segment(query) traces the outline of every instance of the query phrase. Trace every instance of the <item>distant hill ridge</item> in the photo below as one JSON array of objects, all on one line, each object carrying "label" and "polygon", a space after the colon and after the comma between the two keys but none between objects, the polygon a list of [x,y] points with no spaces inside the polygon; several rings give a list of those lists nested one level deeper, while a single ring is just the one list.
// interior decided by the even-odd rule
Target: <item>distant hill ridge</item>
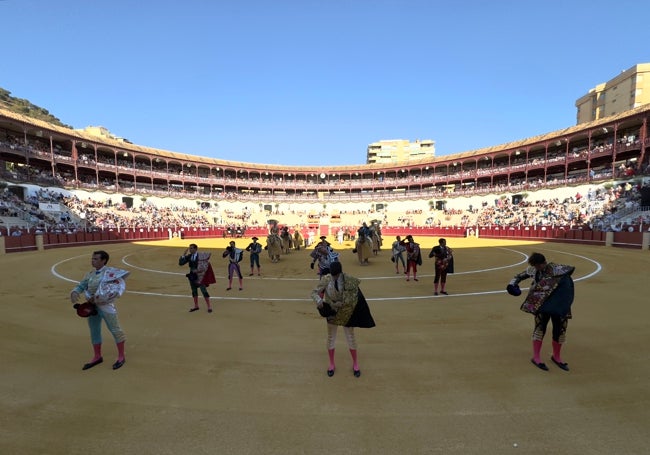
[{"label": "distant hill ridge", "polygon": [[12,112],[43,121],[65,128],[74,129],[72,126],[62,123],[61,120],[54,116],[47,110],[33,104],[27,100],[11,96],[11,92],[0,87],[0,106]]}]

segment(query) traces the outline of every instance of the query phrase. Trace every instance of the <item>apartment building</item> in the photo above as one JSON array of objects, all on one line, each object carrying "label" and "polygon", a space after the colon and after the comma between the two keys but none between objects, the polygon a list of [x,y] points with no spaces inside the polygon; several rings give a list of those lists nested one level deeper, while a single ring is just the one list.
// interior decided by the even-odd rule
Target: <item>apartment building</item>
[{"label": "apartment building", "polygon": [[584,123],[597,120],[624,112],[650,102],[650,63],[640,63],[622,72],[612,79],[593,88],[589,92],[578,99],[575,104],[577,109],[577,124]]},{"label": "apartment building", "polygon": [[367,164],[378,163],[395,163],[426,158],[431,158],[435,156],[435,142],[432,140],[417,140],[414,142],[399,139],[397,140],[382,140],[369,144],[367,150]]}]

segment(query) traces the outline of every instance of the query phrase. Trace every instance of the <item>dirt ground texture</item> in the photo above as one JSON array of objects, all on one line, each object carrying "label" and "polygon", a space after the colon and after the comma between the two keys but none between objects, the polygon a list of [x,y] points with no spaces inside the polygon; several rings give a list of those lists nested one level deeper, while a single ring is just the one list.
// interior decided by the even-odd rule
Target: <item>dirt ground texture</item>
[{"label": "dirt ground texture", "polygon": [[[344,272],[359,277],[378,327],[357,330],[361,378],[354,378],[343,332],[338,333],[335,376],[327,377],[326,327],[308,296],[317,281],[306,250],[293,251],[274,264],[262,253],[262,277],[249,277],[248,254],[243,261],[244,291],[226,291],[226,260],[222,258],[226,239],[198,240],[200,251],[210,251],[218,283],[210,287],[215,311],[209,315],[201,298],[201,311],[189,313],[191,302],[185,267],[178,267],[178,258],[191,240],[173,240],[149,243],[89,246],[0,256],[0,358],[0,453],[5,454],[403,454],[647,454],[650,441],[650,377],[648,288],[650,253],[646,251],[579,245],[449,238],[448,245],[454,249],[456,272],[448,278],[449,296],[433,296],[433,260],[425,257],[437,239],[416,238],[422,245],[424,260],[417,282],[406,282],[390,261],[390,237],[367,267],[358,265],[350,243],[332,245],[340,251]],[[537,250],[550,261],[575,265],[576,297],[563,356],[572,370],[564,372],[550,362],[550,331],[545,340],[542,354],[551,371],[543,372],[530,364],[532,317],[518,310],[523,297],[511,297],[503,290],[513,275],[525,269],[527,255]],[[112,371],[117,349],[104,326],[104,363],[84,372],[80,367],[93,356],[86,321],[76,316],[68,299],[69,291],[90,268],[90,255],[97,248],[111,253],[110,265],[131,270],[126,293],[118,302],[119,318],[127,335],[125,367]],[[250,240],[236,239],[242,249]]]}]

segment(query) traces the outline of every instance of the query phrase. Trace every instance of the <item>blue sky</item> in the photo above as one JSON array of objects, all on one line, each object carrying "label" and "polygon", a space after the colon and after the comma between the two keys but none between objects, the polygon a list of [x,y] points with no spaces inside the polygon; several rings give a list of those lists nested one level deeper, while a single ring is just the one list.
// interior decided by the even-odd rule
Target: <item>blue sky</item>
[{"label": "blue sky", "polygon": [[565,128],[576,123],[575,101],[590,89],[638,63],[650,62],[647,31],[650,3],[636,1],[570,0],[525,1],[438,0],[227,0],[138,0],[0,0],[2,55],[0,62],[0,87],[49,111],[63,122],[77,128],[98,124],[137,144],[190,154],[237,161],[290,165],[341,165],[365,163],[367,144],[384,139],[434,139],[438,156],[492,146]]}]

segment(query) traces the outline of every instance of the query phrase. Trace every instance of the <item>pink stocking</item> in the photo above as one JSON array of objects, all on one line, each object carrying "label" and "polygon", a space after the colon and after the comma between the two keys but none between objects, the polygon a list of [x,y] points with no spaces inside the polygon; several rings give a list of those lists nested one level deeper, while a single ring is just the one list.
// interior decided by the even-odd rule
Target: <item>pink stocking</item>
[{"label": "pink stocking", "polygon": [[329,361],[329,370],[334,370],[335,368],[335,363],[334,359],[335,355],[335,349],[328,349]]},{"label": "pink stocking", "polygon": [[93,358],[91,361],[91,363],[96,361],[102,358],[101,349],[101,343],[97,344],[93,344],[94,357]]},{"label": "pink stocking", "polygon": [[123,341],[118,343],[117,342],[118,357],[117,361],[123,361],[125,358],[125,342]]},{"label": "pink stocking", "polygon": [[359,370],[357,358],[357,350],[355,349],[350,349],[350,353],[353,361],[353,369],[354,371],[358,371]]},{"label": "pink stocking", "polygon": [[533,343],[533,360],[537,363],[542,363],[540,355],[541,351],[542,344],[542,340],[533,340],[532,345]]}]

